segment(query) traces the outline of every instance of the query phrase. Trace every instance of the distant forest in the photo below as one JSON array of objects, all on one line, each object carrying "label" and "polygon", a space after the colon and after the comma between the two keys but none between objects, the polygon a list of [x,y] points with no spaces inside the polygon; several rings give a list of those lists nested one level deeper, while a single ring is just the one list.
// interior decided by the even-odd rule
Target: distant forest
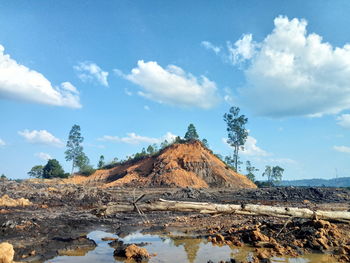
[{"label": "distant forest", "polygon": [[341,178],[325,179],[313,179],[293,180],[289,181],[285,180],[278,183],[279,186],[307,186],[328,187],[350,187],[350,177],[339,177]]}]

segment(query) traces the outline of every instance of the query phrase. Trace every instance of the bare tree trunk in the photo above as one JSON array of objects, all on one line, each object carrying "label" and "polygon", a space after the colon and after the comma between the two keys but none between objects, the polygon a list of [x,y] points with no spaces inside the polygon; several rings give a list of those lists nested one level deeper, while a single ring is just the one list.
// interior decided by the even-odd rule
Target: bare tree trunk
[{"label": "bare tree trunk", "polygon": [[[344,222],[350,222],[350,212],[344,211],[321,211],[323,210],[313,211],[307,208],[285,207],[249,204],[244,205],[207,203],[197,202],[169,201],[170,200],[158,199],[160,200],[150,203],[139,204],[138,207],[144,211],[163,211],[186,212],[196,212],[206,214],[232,214],[255,215],[262,215],[278,217],[284,217],[313,218],[341,221]],[[102,215],[111,215],[123,212],[129,212],[134,211],[134,206],[130,204],[111,204],[99,210],[98,213]]]}]

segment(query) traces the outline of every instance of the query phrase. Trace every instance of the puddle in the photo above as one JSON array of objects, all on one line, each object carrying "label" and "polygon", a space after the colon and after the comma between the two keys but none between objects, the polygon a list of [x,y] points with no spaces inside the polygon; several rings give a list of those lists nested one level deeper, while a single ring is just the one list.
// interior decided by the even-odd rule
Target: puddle
[{"label": "puddle", "polygon": [[[193,238],[179,235],[179,233],[174,233],[169,235],[145,234],[137,232],[121,237],[101,231],[92,231],[87,236],[96,242],[97,246],[94,250],[69,254],[65,256],[59,256],[45,262],[60,263],[81,263],[112,262],[121,263],[125,261],[113,257],[114,249],[107,244],[111,241],[102,241],[102,237],[116,237],[127,243],[147,243],[145,247],[150,254],[158,254],[149,260],[150,263],[176,263],[180,262],[195,263],[206,263],[209,259],[216,263],[222,260],[228,260],[232,258],[243,261],[249,259],[253,254],[254,249],[249,247],[238,248],[226,246],[214,246],[205,239]],[[300,258],[271,258],[273,263],[323,263],[331,263],[336,262],[331,256],[319,254],[313,254]]]}]

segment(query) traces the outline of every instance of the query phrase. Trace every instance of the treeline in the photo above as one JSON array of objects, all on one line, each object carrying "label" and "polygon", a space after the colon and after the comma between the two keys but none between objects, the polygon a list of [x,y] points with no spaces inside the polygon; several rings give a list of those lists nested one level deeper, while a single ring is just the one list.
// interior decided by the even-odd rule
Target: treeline
[{"label": "treeline", "polygon": [[[249,132],[246,128],[249,119],[244,115],[240,114],[240,107],[231,107],[228,113],[224,114],[223,118],[226,124],[227,138],[227,142],[233,149],[232,155],[223,157],[218,154],[214,154],[225,163],[227,167],[244,174],[259,186],[272,186],[281,181],[284,170],[281,166],[266,166],[261,176],[267,178],[267,181],[256,181],[256,175],[259,170],[248,160],[245,164],[245,172],[243,172],[241,167],[243,163],[240,159],[239,154],[244,148]],[[79,125],[73,125],[69,134],[66,146],[65,157],[66,161],[72,161],[72,166],[71,173],[66,173],[60,164],[56,159],[49,160],[45,166],[39,165],[34,166],[28,173],[31,177],[42,178],[66,178],[73,174],[76,169],[80,175],[90,176],[96,169],[90,164],[90,160],[84,152],[83,143],[84,139]],[[105,164],[105,156],[101,155],[97,164],[97,169],[109,169],[118,165],[124,164],[128,162],[135,162],[141,159],[159,154],[164,149],[175,143],[184,143],[193,140],[200,140],[195,126],[190,123],[183,138],[177,136],[174,140],[170,141],[165,140],[158,145],[154,144],[144,148],[139,152],[120,160],[116,158]],[[203,138],[201,141],[204,147],[210,150],[207,139]]]},{"label": "treeline", "polygon": [[[65,157],[66,161],[72,161],[72,166],[71,173],[66,173],[59,162],[55,159],[49,159],[46,165],[36,165],[27,173],[30,177],[47,179],[58,178],[67,178],[74,173],[75,170],[78,169],[78,174],[89,176],[97,170],[90,163],[88,156],[84,153],[84,149],[82,145],[84,139],[81,133],[81,129],[79,125],[73,125],[73,126],[69,134],[66,146]],[[128,162],[134,162],[149,156],[154,156],[158,154],[164,149],[175,143],[184,143],[193,140],[199,140],[199,136],[194,125],[190,123],[183,138],[178,136],[172,141],[165,140],[158,145],[157,144],[153,144],[130,156],[128,156],[124,159],[118,160],[118,158],[114,158],[111,162],[105,164],[105,159],[104,155],[101,155],[97,164],[97,169],[109,169],[118,165],[127,163]],[[203,139],[202,142],[203,146],[209,148],[207,139]]]}]

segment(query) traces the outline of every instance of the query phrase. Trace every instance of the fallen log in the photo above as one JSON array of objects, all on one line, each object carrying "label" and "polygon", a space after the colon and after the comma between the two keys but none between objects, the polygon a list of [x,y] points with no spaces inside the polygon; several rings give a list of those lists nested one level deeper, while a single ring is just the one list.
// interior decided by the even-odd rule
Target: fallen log
[{"label": "fallen log", "polygon": [[[138,204],[138,208],[144,212],[151,211],[163,211],[186,212],[196,212],[206,214],[232,214],[255,215],[261,215],[279,217],[313,218],[346,222],[350,222],[350,212],[344,211],[330,211],[318,210],[314,211],[308,208],[286,207],[262,205],[250,204],[241,205],[233,204],[222,204],[198,202],[175,201],[160,199],[157,201],[146,203]],[[119,204],[111,203],[99,211],[99,215],[112,215],[123,212],[131,212],[135,210],[134,206],[130,204]]]}]

